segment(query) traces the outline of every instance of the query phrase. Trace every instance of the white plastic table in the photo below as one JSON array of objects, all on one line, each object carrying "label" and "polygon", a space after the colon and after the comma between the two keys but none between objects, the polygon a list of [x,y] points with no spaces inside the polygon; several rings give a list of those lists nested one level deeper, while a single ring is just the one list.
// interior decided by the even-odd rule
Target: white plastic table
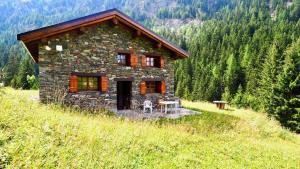
[{"label": "white plastic table", "polygon": [[176,104],[178,104],[178,102],[176,101],[160,101],[159,103],[161,106],[161,112],[162,114],[163,105],[165,108],[164,113],[167,114],[168,109],[168,105],[174,105],[175,108]]}]

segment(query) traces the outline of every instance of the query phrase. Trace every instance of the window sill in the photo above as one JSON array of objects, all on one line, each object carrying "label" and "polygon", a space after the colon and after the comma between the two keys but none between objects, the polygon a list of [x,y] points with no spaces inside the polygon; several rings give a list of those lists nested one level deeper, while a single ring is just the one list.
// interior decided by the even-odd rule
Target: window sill
[{"label": "window sill", "polygon": [[162,95],[161,93],[146,93],[145,95],[149,96],[153,96]]},{"label": "window sill", "polygon": [[145,66],[142,68],[155,69],[161,69],[163,68],[152,66]]},{"label": "window sill", "polygon": [[119,68],[123,68],[127,70],[129,70],[133,68],[130,66],[118,65]]},{"label": "window sill", "polygon": [[79,91],[76,93],[103,93],[100,91],[94,91],[90,90],[92,91]]}]

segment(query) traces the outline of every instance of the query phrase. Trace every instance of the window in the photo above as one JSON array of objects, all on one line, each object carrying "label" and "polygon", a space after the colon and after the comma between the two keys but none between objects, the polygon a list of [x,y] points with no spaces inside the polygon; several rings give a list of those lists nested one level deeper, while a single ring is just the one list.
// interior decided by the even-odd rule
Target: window
[{"label": "window", "polygon": [[151,67],[160,67],[160,57],[158,57],[152,56],[154,57],[150,56],[146,56],[146,66]]},{"label": "window", "polygon": [[98,85],[99,79],[98,77],[91,77],[79,76],[77,77],[78,81],[78,90],[81,91],[97,91],[99,88],[99,83]]},{"label": "window", "polygon": [[149,80],[147,81],[141,81],[140,86],[140,94],[143,95],[147,94],[148,93],[159,93],[164,95],[166,92],[166,85],[165,81],[155,81]]},{"label": "window", "polygon": [[146,92],[149,93],[160,93],[160,88],[161,82],[159,81],[146,81]]},{"label": "window", "polygon": [[117,63],[120,65],[126,66],[130,66],[130,55],[128,54],[123,54],[119,53],[117,56]]},{"label": "window", "polygon": [[150,57],[146,57],[146,65],[152,67],[154,67],[154,58]]}]

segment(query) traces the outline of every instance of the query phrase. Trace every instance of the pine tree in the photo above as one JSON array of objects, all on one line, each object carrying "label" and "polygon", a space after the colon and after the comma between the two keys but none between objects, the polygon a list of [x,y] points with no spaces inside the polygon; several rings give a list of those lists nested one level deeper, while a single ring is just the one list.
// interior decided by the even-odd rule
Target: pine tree
[{"label": "pine tree", "polygon": [[285,126],[299,133],[300,133],[300,72],[300,37],[297,42],[293,43],[291,47],[287,49],[284,63],[283,67],[283,71],[279,74],[278,79],[278,83],[275,89],[275,93],[276,105],[275,113],[278,120]]},{"label": "pine tree", "polygon": [[224,93],[222,95],[222,100],[224,100],[230,102],[232,98],[229,90],[228,87],[225,87]]},{"label": "pine tree", "polygon": [[184,93],[184,87],[182,81],[179,81],[177,85],[175,95],[178,97],[183,97]]},{"label": "pine tree", "polygon": [[27,57],[23,59],[20,65],[20,68],[17,77],[17,85],[16,87],[24,89],[30,89],[31,87],[31,86],[27,79],[27,76],[31,76],[34,75],[34,68],[32,60],[28,55]]},{"label": "pine tree", "polygon": [[[235,93],[237,88],[238,76],[238,67],[237,62],[233,54],[231,54],[227,60],[227,69],[226,69],[224,77],[225,77],[225,85],[228,90],[228,93],[226,93],[230,96],[226,98],[228,99],[231,98]],[[229,101],[231,100],[226,100]]]},{"label": "pine tree", "polygon": [[276,105],[276,103],[274,99],[274,89],[277,82],[277,78],[278,72],[279,62],[278,58],[279,58],[277,47],[274,43],[271,47],[263,65],[263,68],[261,73],[259,93],[259,97],[262,109],[271,115],[273,112],[274,114],[274,109]]},{"label": "pine tree", "polygon": [[18,73],[18,69],[20,61],[20,59],[19,55],[18,55],[11,51],[12,52],[10,56],[7,64],[4,68],[4,85],[7,86],[14,86],[14,82],[12,81],[15,81],[17,73]]},{"label": "pine tree", "polygon": [[245,106],[244,101],[243,94],[243,90],[241,85],[239,85],[237,92],[232,101],[232,103],[238,107],[239,108],[243,107]]},{"label": "pine tree", "polygon": [[298,21],[300,17],[300,0],[293,0],[293,6],[294,6],[292,11],[291,12],[291,19],[294,21]]}]

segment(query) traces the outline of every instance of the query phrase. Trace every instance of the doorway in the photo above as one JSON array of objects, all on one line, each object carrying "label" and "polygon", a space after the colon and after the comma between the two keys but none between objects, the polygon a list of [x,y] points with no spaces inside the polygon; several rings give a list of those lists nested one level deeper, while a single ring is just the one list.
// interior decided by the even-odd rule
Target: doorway
[{"label": "doorway", "polygon": [[132,82],[130,81],[118,81],[117,84],[117,109],[120,110],[126,110],[131,108],[131,96],[132,86]]}]

